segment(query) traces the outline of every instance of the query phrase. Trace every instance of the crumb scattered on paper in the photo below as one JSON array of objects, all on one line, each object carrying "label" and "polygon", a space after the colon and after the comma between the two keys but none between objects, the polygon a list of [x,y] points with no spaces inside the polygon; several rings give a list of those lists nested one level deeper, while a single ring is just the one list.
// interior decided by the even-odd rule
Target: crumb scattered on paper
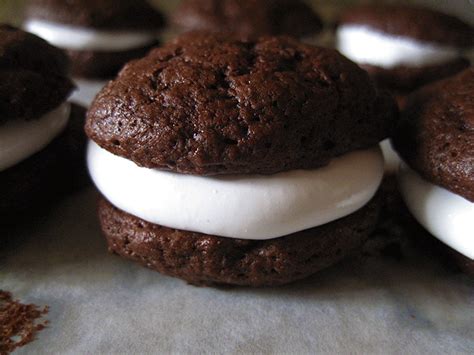
[{"label": "crumb scattered on paper", "polygon": [[12,353],[14,350],[31,342],[35,339],[36,334],[47,326],[48,322],[41,318],[49,312],[47,306],[41,308],[33,304],[23,304],[18,301],[13,299],[11,293],[0,290],[0,355]]}]

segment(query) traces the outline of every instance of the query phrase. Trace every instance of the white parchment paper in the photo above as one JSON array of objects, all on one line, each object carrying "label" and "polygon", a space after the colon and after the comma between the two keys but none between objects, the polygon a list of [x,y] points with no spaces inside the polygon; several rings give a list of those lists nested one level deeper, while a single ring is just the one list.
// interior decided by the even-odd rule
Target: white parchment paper
[{"label": "white parchment paper", "polygon": [[374,258],[351,259],[305,281],[279,288],[261,289],[235,288],[224,289],[198,288],[159,274],[107,253],[104,240],[100,233],[95,210],[97,195],[91,190],[69,197],[37,222],[1,234],[11,241],[0,253],[0,288],[11,291],[21,301],[50,306],[49,327],[38,334],[37,340],[21,349],[17,353],[70,353],[74,354],[159,353],[302,353],[431,353],[474,353],[474,282],[463,275],[447,271],[436,262],[416,255],[402,260]]}]

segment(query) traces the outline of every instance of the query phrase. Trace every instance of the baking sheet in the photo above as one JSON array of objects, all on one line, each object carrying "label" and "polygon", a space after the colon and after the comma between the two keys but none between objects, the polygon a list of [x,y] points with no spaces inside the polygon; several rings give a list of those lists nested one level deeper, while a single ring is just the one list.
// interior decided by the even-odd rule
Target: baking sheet
[{"label": "baking sheet", "polygon": [[95,211],[97,194],[91,189],[70,197],[55,207],[39,221],[16,230],[1,232],[10,241],[5,249],[0,251],[0,288],[8,290],[25,302],[50,306],[49,327],[38,334],[37,340],[21,349],[17,353],[169,353],[377,353],[474,353],[474,282],[466,277],[446,270],[437,262],[415,254],[400,260],[377,257],[354,258],[302,282],[278,288],[259,289],[239,288],[217,289],[190,286],[179,280],[164,276],[107,253],[104,240],[100,233]]}]

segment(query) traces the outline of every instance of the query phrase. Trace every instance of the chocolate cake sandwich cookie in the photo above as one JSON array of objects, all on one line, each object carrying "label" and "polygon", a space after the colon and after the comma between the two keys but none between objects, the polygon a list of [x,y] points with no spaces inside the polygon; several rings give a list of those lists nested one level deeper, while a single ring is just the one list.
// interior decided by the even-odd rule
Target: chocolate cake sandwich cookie
[{"label": "chocolate cake sandwich cookie", "polygon": [[254,42],[233,40],[225,36],[192,34],[181,37],[140,60],[129,63],[114,81],[110,82],[96,98],[87,115],[86,131],[91,140],[88,151],[88,164],[91,176],[104,198],[100,205],[100,220],[111,251],[168,275],[179,277],[193,284],[278,285],[304,278],[358,251],[376,224],[380,202],[376,196],[383,174],[383,160],[378,144],[387,134],[398,111],[392,98],[378,93],[365,72],[335,51],[311,46],[286,37],[262,37]]},{"label": "chocolate cake sandwich cookie", "polygon": [[103,0],[99,1],[91,0],[74,0],[70,1],[56,0],[29,0],[26,10],[26,20],[23,26],[28,30],[44,38],[54,45],[66,50],[72,61],[72,70],[78,90],[73,93],[71,100],[85,106],[89,106],[95,96],[102,88],[108,79],[114,77],[124,64],[132,59],[144,56],[153,46],[157,45],[159,32],[164,23],[162,15],[143,0]]},{"label": "chocolate cake sandwich cookie", "polygon": [[256,38],[263,35],[288,35],[300,38],[312,38],[320,32],[323,26],[318,16],[309,5],[299,0],[270,0],[266,1],[254,0],[184,0],[178,7],[172,17],[172,21],[177,29],[184,32],[195,31],[205,31],[223,33],[241,38]]},{"label": "chocolate cake sandwich cookie", "polygon": [[[454,17],[424,8],[404,5],[382,5],[368,5],[349,8],[340,18],[337,30],[337,46],[340,52],[369,72],[374,81],[381,87],[390,90],[397,98],[402,108],[407,95],[424,85],[456,74],[469,66],[469,61],[463,57],[463,52],[474,46],[474,28]],[[395,173],[401,161],[386,140],[382,146],[387,164],[386,168],[389,173]]]},{"label": "chocolate cake sandwich cookie", "polygon": [[463,56],[463,52],[474,46],[474,28],[457,18],[425,8],[406,5],[384,5],[379,4],[361,6],[349,8],[340,18],[337,30],[337,45],[340,52],[362,66],[380,86],[390,89],[401,98],[424,85],[458,73],[469,66],[469,62]]},{"label": "chocolate cake sandwich cookie", "polygon": [[474,275],[474,99],[474,69],[471,67],[454,77],[426,87],[410,96],[394,137],[394,146],[404,161],[399,176],[401,192],[409,209],[417,220],[434,236],[454,250],[464,269]]},{"label": "chocolate cake sandwich cookie", "polygon": [[144,56],[157,42],[157,38],[160,30],[164,24],[163,16],[144,0],[48,0],[29,0],[26,9],[26,20],[24,24],[25,29],[45,39],[54,45],[67,51],[72,61],[72,72],[75,77],[94,79],[107,79],[115,76],[124,64],[132,59]]},{"label": "chocolate cake sandwich cookie", "polygon": [[78,177],[79,166],[84,170],[83,157],[86,140],[81,128],[84,123],[85,110],[76,106],[72,106],[66,101],[74,87],[68,76],[68,59],[65,53],[33,35],[7,25],[0,25],[0,191],[2,198],[0,202],[0,224],[8,223],[11,217],[47,196],[47,200],[52,200],[56,192],[71,186]]}]

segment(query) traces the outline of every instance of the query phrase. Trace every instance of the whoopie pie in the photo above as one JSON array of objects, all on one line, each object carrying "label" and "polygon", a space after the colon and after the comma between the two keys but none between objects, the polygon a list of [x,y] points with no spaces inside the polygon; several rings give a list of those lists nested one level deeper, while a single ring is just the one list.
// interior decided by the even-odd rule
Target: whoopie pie
[{"label": "whoopie pie", "polygon": [[114,77],[124,64],[132,59],[142,57],[154,46],[158,44],[158,34],[164,24],[164,16],[145,0],[29,0],[26,7],[24,28],[29,31],[45,39],[56,46],[66,50],[71,59],[73,76],[81,78],[98,79],[106,79]]},{"label": "whoopie pie", "polygon": [[264,37],[250,41],[231,39],[227,36],[193,33],[181,37],[161,48],[155,49],[145,58],[127,64],[115,80],[110,82],[96,98],[87,115],[86,131],[91,140],[88,152],[89,171],[103,197],[99,211],[101,225],[111,251],[164,274],[181,278],[193,284],[207,285],[222,284],[260,286],[279,285],[307,277],[358,251],[376,225],[380,204],[377,192],[383,176],[383,158],[377,143],[388,136],[398,113],[396,103],[388,94],[378,91],[365,71],[335,51],[304,44],[288,37]]},{"label": "whoopie pie", "polygon": [[413,215],[432,235],[448,246],[460,266],[467,272],[474,276],[474,70],[472,67],[451,78],[430,85],[411,95],[397,127],[393,142],[403,161],[399,176],[401,191],[406,204]]},{"label": "whoopie pie", "polygon": [[74,87],[68,76],[69,61],[65,53],[61,50],[50,45],[45,41],[33,35],[8,25],[0,25],[0,190],[2,198],[0,202],[0,224],[9,224],[14,222],[33,206],[45,205],[62,192],[85,182],[85,166],[83,157],[86,145],[86,139],[83,130],[85,109],[66,102]]}]

